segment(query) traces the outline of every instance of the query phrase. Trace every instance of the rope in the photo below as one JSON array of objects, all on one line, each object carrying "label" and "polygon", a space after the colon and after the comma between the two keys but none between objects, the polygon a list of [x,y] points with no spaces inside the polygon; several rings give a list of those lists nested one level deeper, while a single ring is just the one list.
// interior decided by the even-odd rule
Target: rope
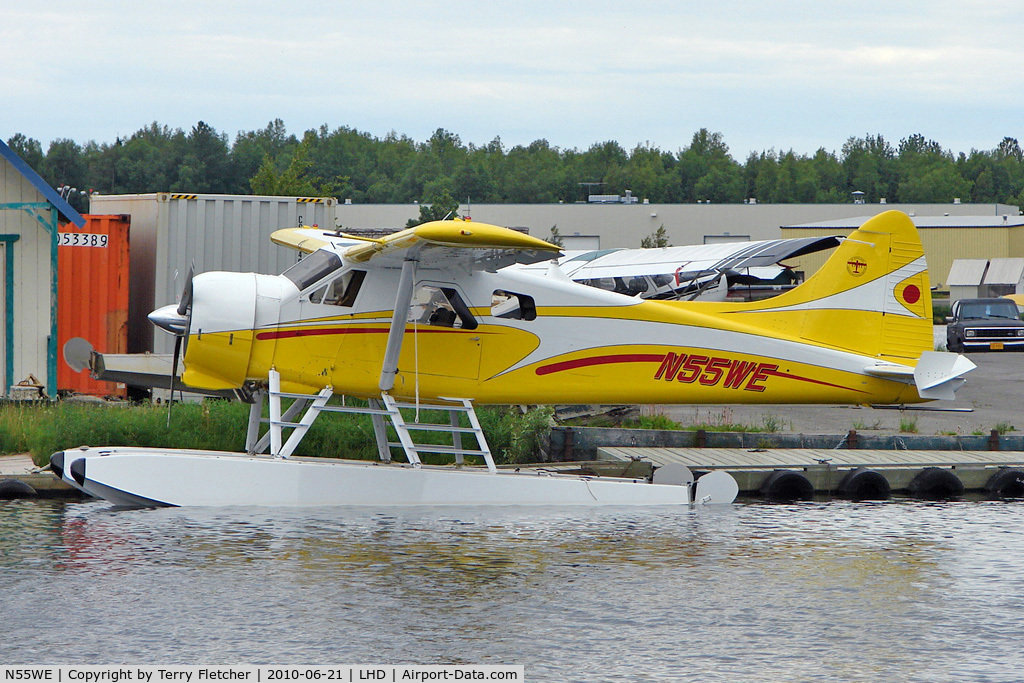
[{"label": "rope", "polygon": [[419,382],[418,359],[418,321],[414,319],[413,323],[414,337],[414,376],[415,398],[415,420],[416,425],[420,423],[420,391]]}]

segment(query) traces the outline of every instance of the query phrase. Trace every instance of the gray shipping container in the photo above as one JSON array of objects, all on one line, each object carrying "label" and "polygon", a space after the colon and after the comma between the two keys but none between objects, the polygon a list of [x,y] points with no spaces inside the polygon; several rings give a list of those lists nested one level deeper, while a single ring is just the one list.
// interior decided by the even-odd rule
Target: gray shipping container
[{"label": "gray shipping container", "polygon": [[278,229],[303,225],[316,225],[329,229],[335,228],[337,199],[320,198],[169,193],[152,193],[129,195],[91,195],[90,214],[131,214],[131,233],[128,347],[129,353],[172,353],[173,337],[164,333],[156,334],[146,317],[153,309],[178,301],[191,265],[197,273],[212,271],[279,273],[297,260],[297,252],[272,244],[269,236]]}]

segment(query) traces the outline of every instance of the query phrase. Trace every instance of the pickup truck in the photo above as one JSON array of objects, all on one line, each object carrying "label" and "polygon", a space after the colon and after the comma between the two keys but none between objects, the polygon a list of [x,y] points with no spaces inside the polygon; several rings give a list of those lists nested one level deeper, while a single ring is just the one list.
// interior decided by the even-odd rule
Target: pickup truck
[{"label": "pickup truck", "polygon": [[1016,304],[1008,298],[985,298],[983,299],[963,299],[954,303],[951,312],[951,316],[947,317],[947,350],[954,352],[1018,350],[1024,350],[1024,323],[1020,318]]}]

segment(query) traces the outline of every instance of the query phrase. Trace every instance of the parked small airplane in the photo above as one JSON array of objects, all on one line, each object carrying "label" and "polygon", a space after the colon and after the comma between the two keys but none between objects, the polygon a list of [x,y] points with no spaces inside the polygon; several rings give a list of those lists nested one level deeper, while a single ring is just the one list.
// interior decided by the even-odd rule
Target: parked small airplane
[{"label": "parked small airplane", "polygon": [[[749,292],[758,287],[768,291],[769,297],[795,285],[796,273],[780,264],[784,260],[832,248],[840,243],[838,236],[817,237],[736,242],[639,249],[611,249],[567,253],[558,260],[559,268],[572,280],[595,287],[646,299],[712,300],[724,302],[732,285],[745,285]],[[546,264],[516,266],[520,270],[543,273]]]},{"label": "parked small airplane", "polygon": [[[705,474],[691,493],[691,477],[678,473],[648,482],[498,472],[478,425],[473,404],[574,403],[764,403],[901,404],[952,398],[973,364],[961,356],[933,351],[930,290],[924,254],[915,227],[906,215],[892,210],[872,218],[840,244],[826,264],[805,283],[768,301],[746,303],[648,300],[573,283],[555,264],[542,275],[506,267],[513,263],[538,263],[556,256],[558,248],[529,235],[482,223],[435,221],[371,241],[295,227],[276,232],[272,240],[308,254],[280,276],[215,272],[190,277],[180,303],[154,311],[150,320],[184,341],[184,384],[206,390],[232,390],[255,395],[245,455],[98,447],[55,454],[56,469],[90,493],[124,504],[589,504],[730,502],[736,483]],[[381,460],[391,462],[384,417],[391,419],[409,464],[388,466],[289,457],[320,411],[371,412]],[[418,454],[440,448],[414,443],[415,429],[451,430],[454,443],[445,452],[483,457],[485,472],[424,467]],[[409,424],[400,409],[423,404],[452,411],[449,425]],[[333,393],[369,399],[368,410],[327,404]],[[269,399],[270,429],[260,438],[259,429],[263,393]],[[477,437],[477,449],[461,448],[462,433]],[[456,414],[467,414],[470,426],[461,427]],[[281,398],[296,401],[283,413]],[[269,446],[271,457],[257,456]]]}]

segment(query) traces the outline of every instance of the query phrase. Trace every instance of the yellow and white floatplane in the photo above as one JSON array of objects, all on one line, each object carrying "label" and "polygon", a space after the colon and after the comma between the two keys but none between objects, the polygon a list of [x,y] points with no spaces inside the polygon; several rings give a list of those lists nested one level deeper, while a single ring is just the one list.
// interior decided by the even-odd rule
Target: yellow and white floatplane
[{"label": "yellow and white floatplane", "polygon": [[[930,285],[923,250],[912,220],[892,210],[872,218],[841,243],[821,269],[802,284],[771,299],[755,302],[649,300],[574,283],[553,265],[548,271],[510,266],[554,260],[560,249],[544,241],[506,228],[459,220],[431,222],[373,241],[308,227],[276,231],[272,241],[305,252],[304,258],[280,275],[213,272],[190,276],[180,303],[156,310],[149,318],[184,344],[182,382],[209,391],[233,390],[252,401],[245,454],[120,447],[92,447],[53,454],[54,471],[89,494],[127,505],[679,505],[732,502],[737,484],[726,473],[710,473],[694,482],[688,471],[657,470],[652,480],[573,476],[523,468],[520,472],[496,468],[473,407],[482,404],[726,404],[730,403],[901,404],[952,398],[973,364],[961,355],[933,351]],[[295,449],[319,413],[364,411],[372,415],[380,462],[294,457]],[[411,406],[446,410],[452,418],[442,425],[417,424],[402,416]],[[431,447],[416,441],[422,429],[451,432],[452,445]],[[454,456],[455,465],[428,466],[419,455],[440,449]],[[368,399],[365,409],[328,402],[335,394]],[[260,435],[264,403],[269,404],[269,428]],[[482,459],[484,467],[465,467],[465,457]],[[392,448],[400,449],[404,462],[392,460]],[[388,442],[388,422],[399,442]]]}]

